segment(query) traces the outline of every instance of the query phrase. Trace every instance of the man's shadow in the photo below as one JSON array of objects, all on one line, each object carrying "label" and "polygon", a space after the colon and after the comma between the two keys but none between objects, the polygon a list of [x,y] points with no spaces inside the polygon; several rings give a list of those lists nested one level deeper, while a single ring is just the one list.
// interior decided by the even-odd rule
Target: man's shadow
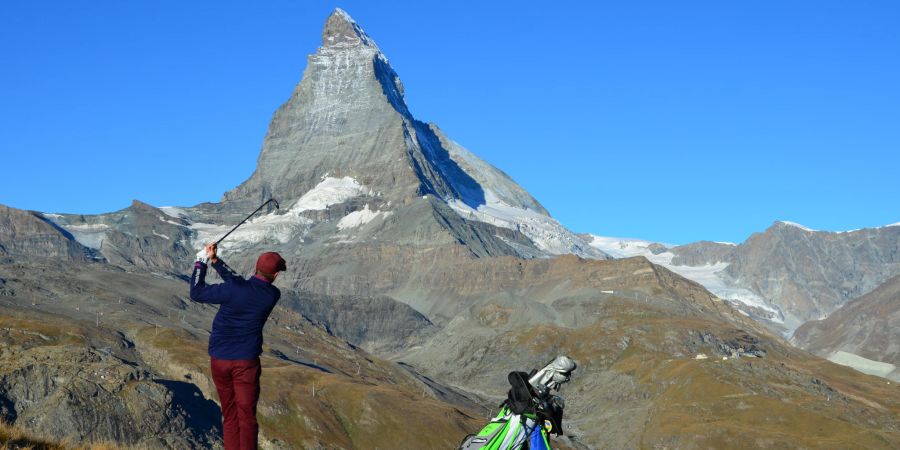
[{"label": "man's shadow", "polygon": [[182,410],[185,414],[186,427],[193,432],[200,442],[206,446],[211,446],[222,434],[221,408],[213,400],[205,398],[203,394],[196,385],[181,381],[156,379],[155,382],[162,385],[173,393],[173,406]]}]

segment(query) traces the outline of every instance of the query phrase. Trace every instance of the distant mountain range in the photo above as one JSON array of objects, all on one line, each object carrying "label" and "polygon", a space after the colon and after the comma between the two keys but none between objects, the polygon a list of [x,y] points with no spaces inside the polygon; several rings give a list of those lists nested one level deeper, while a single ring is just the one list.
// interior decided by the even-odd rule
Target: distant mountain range
[{"label": "distant mountain range", "polygon": [[771,327],[788,335],[800,325],[810,320],[822,319],[849,301],[870,291],[893,276],[900,274],[900,224],[843,232],[815,231],[794,223],[779,221],[763,232],[754,234],[741,244],[711,242],[706,241],[676,246],[631,239],[618,239],[590,235],[594,247],[614,256],[643,256],[702,284],[721,298],[731,301],[734,306]]},{"label": "distant mountain range", "polygon": [[[321,43],[289,99],[274,114],[253,175],[215,203],[156,207],[137,201],[121,211],[97,215],[53,214],[0,207],[0,340],[0,418],[28,427],[32,424],[58,439],[106,439],[132,444],[177,448],[217,445],[214,397],[203,346],[214,309],[189,302],[185,280],[195,252],[224,233],[265,200],[277,197],[282,208],[269,207],[221,243],[221,255],[236,270],[249,274],[260,251],[277,250],[288,260],[288,271],[276,282],[286,294],[267,327],[260,420],[264,444],[270,448],[452,448],[466,433],[477,431],[508,390],[507,373],[538,367],[560,353],[574,357],[580,366],[566,391],[566,436],[557,442],[567,448],[900,447],[900,393],[881,378],[865,375],[793,347],[773,330],[786,333],[812,318],[820,318],[899,273],[898,226],[844,233],[811,232],[782,222],[738,245],[704,242],[677,247],[572,233],[508,176],[451,140],[437,126],[416,120],[406,105],[400,80],[376,44],[345,11],[337,10],[326,19]],[[139,414],[145,398],[132,392],[152,392],[159,414]]]}]

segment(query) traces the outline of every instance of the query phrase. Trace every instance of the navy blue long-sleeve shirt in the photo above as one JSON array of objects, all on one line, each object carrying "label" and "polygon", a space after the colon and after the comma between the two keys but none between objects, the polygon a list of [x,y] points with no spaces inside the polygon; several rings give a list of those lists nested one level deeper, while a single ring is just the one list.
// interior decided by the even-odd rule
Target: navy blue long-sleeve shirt
[{"label": "navy blue long-sleeve shirt", "polygon": [[280,291],[269,282],[254,276],[246,280],[235,273],[219,258],[212,266],[225,282],[212,285],[205,283],[207,265],[201,262],[196,263],[191,277],[190,298],[199,303],[219,304],[220,308],[213,321],[208,350],[209,355],[217,359],[234,360],[243,360],[256,358],[261,354],[263,341],[262,332],[267,319],[280,297]]}]

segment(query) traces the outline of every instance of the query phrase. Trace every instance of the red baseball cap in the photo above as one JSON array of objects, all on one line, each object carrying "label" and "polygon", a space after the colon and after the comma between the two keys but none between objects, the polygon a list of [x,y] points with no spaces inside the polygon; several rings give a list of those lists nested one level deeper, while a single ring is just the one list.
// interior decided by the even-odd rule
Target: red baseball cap
[{"label": "red baseball cap", "polygon": [[276,252],[265,252],[259,256],[256,265],[256,270],[268,275],[273,275],[278,272],[286,270],[286,261]]}]

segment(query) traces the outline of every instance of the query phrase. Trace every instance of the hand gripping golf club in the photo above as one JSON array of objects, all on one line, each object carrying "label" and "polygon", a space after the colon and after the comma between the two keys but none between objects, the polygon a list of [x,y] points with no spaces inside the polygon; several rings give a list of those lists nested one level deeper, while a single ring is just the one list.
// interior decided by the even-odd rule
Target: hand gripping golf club
[{"label": "hand gripping golf club", "polygon": [[276,209],[280,209],[280,204],[273,198],[271,198],[265,202],[261,205],[233,228],[221,238],[215,242],[216,246],[239,227],[252,217],[254,215],[270,203],[274,203]]}]

